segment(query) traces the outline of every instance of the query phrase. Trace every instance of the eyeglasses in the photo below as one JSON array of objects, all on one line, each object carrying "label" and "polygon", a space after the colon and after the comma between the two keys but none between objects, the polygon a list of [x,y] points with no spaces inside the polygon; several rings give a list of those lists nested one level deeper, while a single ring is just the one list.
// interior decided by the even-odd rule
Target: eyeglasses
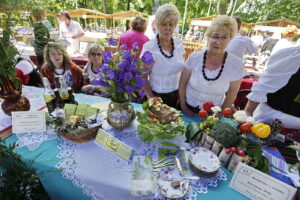
[{"label": "eyeglasses", "polygon": [[102,56],[102,54],[100,53],[92,53],[89,55],[96,56]]},{"label": "eyeglasses", "polygon": [[229,38],[228,37],[224,37],[212,36],[211,39],[215,41],[223,41],[221,42],[228,40]]}]

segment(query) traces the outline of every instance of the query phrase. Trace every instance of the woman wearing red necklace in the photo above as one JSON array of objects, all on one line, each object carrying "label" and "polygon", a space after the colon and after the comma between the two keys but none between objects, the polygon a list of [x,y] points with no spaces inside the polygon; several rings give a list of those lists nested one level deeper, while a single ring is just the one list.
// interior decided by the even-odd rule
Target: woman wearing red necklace
[{"label": "woman wearing red necklace", "polygon": [[217,106],[219,106],[223,109],[231,106],[235,100],[240,84],[240,80],[244,75],[243,63],[242,59],[232,54],[226,52],[227,47],[237,31],[237,24],[235,20],[227,16],[218,16],[212,23],[206,32],[207,43],[207,47],[203,50],[197,52],[193,52],[189,57],[186,66],[183,70],[181,75],[179,88],[180,104],[182,110],[187,116],[192,116],[201,109],[204,102],[211,101]]},{"label": "woman wearing red necklace", "polygon": [[82,92],[88,94],[92,95],[95,94],[100,94],[101,92],[101,87],[99,86],[95,86],[93,83],[93,81],[99,77],[98,72],[99,74],[98,70],[101,69],[103,61],[103,57],[104,49],[102,45],[94,43],[89,49],[87,55],[89,60],[87,64],[84,68],[84,72],[83,72],[86,85],[82,87]]},{"label": "woman wearing red necklace", "polygon": [[154,62],[152,66],[145,66],[148,71],[145,77],[146,83],[144,87],[144,91],[148,98],[156,96],[160,96],[163,100],[163,102],[173,107],[178,107],[178,92],[179,80],[181,71],[185,65],[183,56],[185,52],[182,42],[177,38],[173,37],[173,34],[179,20],[180,16],[179,12],[175,5],[171,4],[166,4],[161,6],[160,6],[156,12],[155,18],[157,26],[158,33],[156,37],[144,44],[142,52],[140,57],[142,57],[146,51],[150,51],[154,59]]},{"label": "woman wearing red necklace", "polygon": [[55,43],[48,43],[45,48],[44,55],[45,62],[43,66],[41,67],[40,74],[42,78],[45,77],[49,80],[52,88],[56,87],[55,86],[54,76],[57,75],[63,75],[63,76],[68,87],[71,87],[74,91],[75,92],[80,92],[83,85],[83,78],[82,74],[83,70],[71,61],[65,49],[61,44]]}]

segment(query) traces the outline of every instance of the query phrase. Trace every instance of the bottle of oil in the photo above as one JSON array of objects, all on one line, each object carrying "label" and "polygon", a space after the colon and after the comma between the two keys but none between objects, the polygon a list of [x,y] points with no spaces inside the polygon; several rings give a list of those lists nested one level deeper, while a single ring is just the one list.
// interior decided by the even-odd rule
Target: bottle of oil
[{"label": "bottle of oil", "polygon": [[51,113],[55,110],[56,106],[55,101],[55,97],[54,92],[50,86],[50,84],[49,80],[45,77],[44,76],[43,81],[45,89],[44,94],[43,92],[43,96],[47,106],[49,114],[51,115]]},{"label": "bottle of oil", "polygon": [[68,90],[69,98],[67,102],[67,103],[71,104],[75,104],[78,105],[78,103],[75,99],[74,95],[73,94],[73,89],[70,87],[68,87]]},{"label": "bottle of oil", "polygon": [[61,97],[59,93],[59,91],[56,87],[54,90],[54,91],[56,103],[56,108],[63,109],[64,107],[64,102]]},{"label": "bottle of oil", "polygon": [[59,81],[60,85],[59,92],[60,96],[64,103],[67,103],[69,99],[68,87],[67,87],[64,77],[61,75],[59,75]]}]

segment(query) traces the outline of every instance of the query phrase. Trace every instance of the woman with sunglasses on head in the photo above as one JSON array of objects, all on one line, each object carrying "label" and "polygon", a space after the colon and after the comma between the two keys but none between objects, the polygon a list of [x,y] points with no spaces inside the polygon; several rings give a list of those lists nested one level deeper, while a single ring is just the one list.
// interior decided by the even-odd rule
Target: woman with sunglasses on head
[{"label": "woman with sunglasses on head", "polygon": [[101,69],[103,61],[103,59],[104,47],[99,44],[94,43],[89,49],[87,54],[88,58],[88,62],[84,69],[83,76],[84,74],[84,81],[86,85],[82,87],[82,92],[87,94],[94,95],[94,94],[97,95],[101,93],[101,88],[100,86],[96,86],[93,84],[95,79],[97,79],[98,76],[99,78],[99,69]]},{"label": "woman with sunglasses on head", "polygon": [[189,57],[185,67],[181,74],[179,88],[180,105],[183,112],[187,115],[191,117],[201,109],[204,102],[211,101],[213,102],[215,106],[219,106],[223,109],[229,107],[231,107],[236,97],[240,84],[240,79],[244,76],[243,61],[242,59],[232,54],[226,52],[226,48],[237,32],[237,24],[235,20],[227,16],[218,16],[212,23],[206,32],[207,43],[207,47],[201,51],[193,52]]},{"label": "woman with sunglasses on head", "polygon": [[62,75],[67,85],[67,87],[71,87],[74,91],[75,92],[80,92],[83,85],[83,78],[82,74],[83,70],[71,61],[63,45],[56,43],[51,42],[46,45],[44,53],[44,60],[45,64],[41,67],[40,74],[42,78],[45,77],[49,80],[51,87],[54,88],[55,86],[54,76],[57,75]]}]

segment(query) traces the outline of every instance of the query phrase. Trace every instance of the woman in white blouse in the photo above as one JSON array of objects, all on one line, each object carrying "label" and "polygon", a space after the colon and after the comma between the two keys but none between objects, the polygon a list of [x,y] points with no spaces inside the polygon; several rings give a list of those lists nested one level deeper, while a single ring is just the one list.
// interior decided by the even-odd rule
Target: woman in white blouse
[{"label": "woman in white blouse", "polygon": [[267,66],[267,71],[261,75],[258,82],[253,84],[252,91],[247,97],[249,99],[245,109],[248,115],[253,116],[256,122],[271,123],[273,120],[278,119],[282,121],[283,125],[287,128],[300,129],[300,53],[300,46],[296,47],[293,47],[282,49],[270,57]]},{"label": "woman in white blouse", "polygon": [[219,106],[223,109],[231,106],[235,99],[240,85],[240,81],[244,74],[243,63],[242,59],[232,54],[226,52],[227,47],[237,31],[237,23],[233,18],[226,16],[218,16],[212,23],[210,27],[206,30],[207,46],[205,49],[191,54],[181,75],[179,88],[180,104],[182,111],[187,115],[191,117],[202,108],[204,102],[211,101],[213,102],[215,106]]},{"label": "woman in white blouse", "polygon": [[179,80],[181,71],[185,65],[183,56],[185,52],[182,42],[178,39],[172,36],[180,18],[180,14],[177,8],[172,4],[166,4],[161,6],[160,6],[156,12],[155,18],[157,26],[158,33],[156,37],[144,44],[142,52],[140,57],[142,57],[145,51],[150,51],[154,59],[154,63],[151,67],[150,65],[145,66],[148,70],[144,78],[146,79],[146,83],[143,89],[146,94],[148,98],[156,96],[160,96],[167,105],[174,107],[178,107],[178,92]]}]

